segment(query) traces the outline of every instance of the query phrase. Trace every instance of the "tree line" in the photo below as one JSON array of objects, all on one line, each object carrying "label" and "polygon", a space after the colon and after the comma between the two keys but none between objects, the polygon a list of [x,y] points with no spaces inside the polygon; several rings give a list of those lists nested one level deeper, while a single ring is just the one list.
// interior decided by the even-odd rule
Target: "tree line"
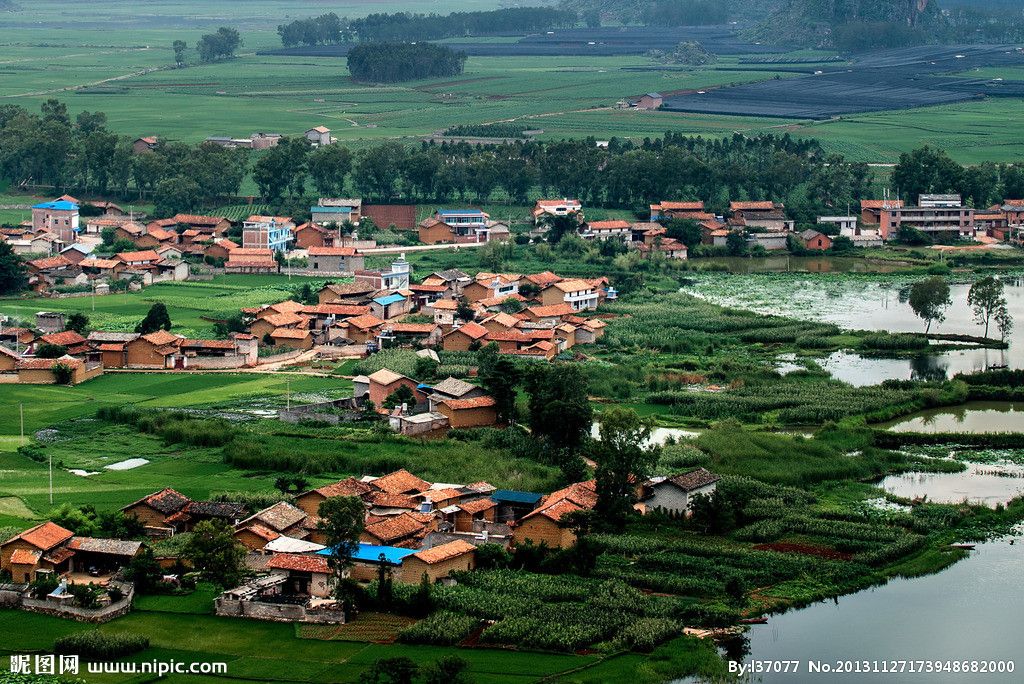
[{"label": "tree line", "polygon": [[901,154],[892,174],[892,184],[904,200],[911,204],[917,204],[919,195],[935,193],[957,193],[972,207],[983,208],[1009,198],[1024,198],[1024,164],[986,162],[973,166],[964,166],[951,159],[945,151],[925,146],[907,153]]},{"label": "tree line", "polygon": [[392,83],[417,79],[457,75],[462,73],[467,56],[465,52],[453,50],[445,46],[428,43],[407,44],[391,43],[367,43],[354,46],[347,55],[347,65],[353,79],[360,82]]},{"label": "tree line", "polygon": [[519,7],[489,11],[455,12],[449,14],[377,13],[358,19],[339,18],[334,12],[313,18],[300,19],[278,26],[278,33],[284,46],[331,44],[354,40],[366,42],[399,42],[429,40],[460,36],[515,32],[526,32],[573,25],[578,20],[575,12],[546,7]]}]

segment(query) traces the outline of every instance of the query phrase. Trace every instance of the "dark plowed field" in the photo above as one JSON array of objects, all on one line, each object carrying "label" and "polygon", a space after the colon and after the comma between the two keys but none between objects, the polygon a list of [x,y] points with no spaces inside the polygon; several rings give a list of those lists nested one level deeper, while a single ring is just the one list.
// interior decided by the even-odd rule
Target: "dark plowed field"
[{"label": "dark plowed field", "polygon": [[1000,46],[930,46],[879,51],[856,59],[852,65],[818,67],[818,74],[812,71],[803,77],[765,81],[667,98],[663,109],[672,111],[802,119],[824,119],[845,114],[900,109],[942,104],[992,97],[1024,97],[1024,81],[997,81],[949,75],[980,67],[1001,66],[1024,66],[1024,52],[1014,47]]}]

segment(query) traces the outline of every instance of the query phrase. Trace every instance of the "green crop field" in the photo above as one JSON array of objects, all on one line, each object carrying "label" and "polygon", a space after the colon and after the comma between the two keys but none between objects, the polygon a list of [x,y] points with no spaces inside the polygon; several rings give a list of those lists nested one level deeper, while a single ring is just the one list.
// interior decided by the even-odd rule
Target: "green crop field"
[{"label": "green crop field", "polygon": [[90,296],[59,299],[43,298],[0,298],[0,313],[22,321],[33,322],[35,313],[42,310],[65,312],[83,312],[89,317],[91,328],[109,331],[131,331],[155,302],[165,303],[171,318],[174,332],[185,335],[210,337],[214,320],[222,320],[236,313],[242,308],[278,302],[291,297],[293,289],[305,283],[319,284],[324,280],[297,276],[290,278],[286,275],[225,275],[208,282],[195,281],[159,283],[137,292],[120,293],[94,297]]},{"label": "green crop field", "polygon": [[[827,148],[859,161],[890,162],[924,140],[946,148],[961,163],[1017,160],[1024,154],[1024,145],[1016,135],[1024,109],[1018,100],[993,100],[878,114],[854,115],[828,122],[619,110],[614,103],[644,92],[699,89],[792,75],[774,72],[768,58],[747,68],[728,56],[707,67],[666,71],[644,70],[656,64],[645,57],[470,57],[461,76],[381,87],[358,84],[349,79],[344,58],[256,56],[256,51],[280,46],[275,30],[278,23],[324,12],[324,6],[307,0],[267,0],[244,4],[190,0],[137,12],[132,2],[104,0],[83,5],[65,0],[41,0],[0,16],[0,26],[9,29],[0,45],[0,104],[15,103],[34,109],[46,98],[57,97],[73,111],[105,111],[114,130],[129,135],[152,135],[193,142],[215,135],[246,136],[258,130],[296,134],[314,125],[329,125],[336,137],[358,148],[386,137],[413,140],[453,125],[520,119],[543,131],[543,139],[582,136],[644,138],[669,131],[708,136],[782,131],[820,139]],[[181,39],[193,45],[200,35],[224,24],[240,29],[245,43],[236,60],[202,66],[190,52],[190,67],[173,69],[172,40]],[[381,10],[438,11],[431,2],[408,0],[382,5],[352,0],[328,8],[342,16],[358,16]],[[456,0],[445,5],[447,11],[493,9],[500,4],[489,0]],[[964,77],[1017,79],[1019,70],[1007,68],[964,73]],[[0,221],[12,221],[25,216],[0,204]],[[781,60],[829,55],[803,51],[782,56]],[[74,11],[75,31],[68,31],[65,18]]]}]

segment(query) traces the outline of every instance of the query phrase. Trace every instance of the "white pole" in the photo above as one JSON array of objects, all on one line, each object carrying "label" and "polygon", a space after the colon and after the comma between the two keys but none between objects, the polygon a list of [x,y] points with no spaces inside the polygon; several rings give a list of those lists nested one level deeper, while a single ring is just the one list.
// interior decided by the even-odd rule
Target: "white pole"
[{"label": "white pole", "polygon": [[24,420],[23,407],[23,403],[19,403],[20,423],[20,437],[23,442],[24,440]]},{"label": "white pole", "polygon": [[286,410],[290,410],[290,377],[286,381]]}]

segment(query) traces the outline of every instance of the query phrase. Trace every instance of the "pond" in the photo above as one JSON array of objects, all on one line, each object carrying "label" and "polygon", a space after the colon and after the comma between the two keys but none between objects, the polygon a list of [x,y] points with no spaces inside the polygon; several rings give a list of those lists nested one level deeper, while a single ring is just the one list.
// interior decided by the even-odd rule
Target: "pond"
[{"label": "pond", "polygon": [[[907,303],[899,301],[899,286],[913,281],[904,278],[894,279],[890,276],[818,277],[755,275],[742,277],[725,274],[702,274],[692,286],[682,290],[718,304],[765,313],[833,323],[845,329],[902,332],[923,332],[926,326],[913,312]],[[951,283],[950,288],[951,305],[945,310],[946,320],[932,325],[932,333],[982,335],[984,329],[973,321],[973,312],[966,302],[970,283]],[[1008,309],[1019,330],[1024,324],[1024,276],[1003,276]],[[1006,364],[1012,368],[1024,368],[1024,335],[1017,333],[1009,336],[1010,348],[992,357],[998,365]],[[998,334],[990,327],[990,338]]]},{"label": "pond", "polygon": [[1024,432],[1024,402],[975,401],[956,406],[931,409],[885,423],[880,423],[876,427],[897,432],[945,433],[950,432],[974,433],[1013,432]]},{"label": "pond", "polygon": [[[664,445],[670,437],[677,441],[696,438],[701,434],[698,431],[664,427],[655,427],[652,431],[650,439],[645,442],[645,446],[656,445]],[[592,425],[591,430],[591,437],[595,439],[600,439],[599,423],[595,421]]]},{"label": "pond", "polygon": [[1012,465],[994,465],[968,464],[968,470],[957,473],[909,473],[887,476],[876,485],[894,495],[908,499],[927,497],[929,502],[955,504],[965,501],[994,508],[999,503],[1006,504],[1012,499],[1024,494],[1024,468]]},{"label": "pond", "polygon": [[831,273],[894,273],[906,268],[910,264],[896,261],[848,257],[811,256],[800,257],[782,254],[762,257],[711,257],[695,262],[698,268],[708,264],[718,268],[725,268],[731,273],[776,273],[780,272]]},{"label": "pond", "polygon": [[[861,682],[896,682],[917,681],[939,684],[979,681],[998,683],[1020,682],[1024,676],[1020,631],[1024,602],[1024,537],[1016,537],[979,544],[969,557],[936,574],[910,579],[899,578],[874,588],[770,617],[766,625],[753,625],[745,635],[726,648],[727,655],[747,664],[755,660],[801,660],[800,673],[764,673],[751,681],[792,684],[826,681]],[[1017,659],[1014,673],[967,675],[962,673],[900,674],[808,674],[807,660],[825,661],[942,660],[1008,660]]]},{"label": "pond", "polygon": [[837,351],[824,358],[815,360],[832,378],[857,386],[877,385],[888,379],[938,381],[951,378],[958,373],[970,373],[1011,364],[1008,350],[975,348],[955,350],[932,354],[919,354],[905,358],[884,358],[862,355],[855,352]]}]

